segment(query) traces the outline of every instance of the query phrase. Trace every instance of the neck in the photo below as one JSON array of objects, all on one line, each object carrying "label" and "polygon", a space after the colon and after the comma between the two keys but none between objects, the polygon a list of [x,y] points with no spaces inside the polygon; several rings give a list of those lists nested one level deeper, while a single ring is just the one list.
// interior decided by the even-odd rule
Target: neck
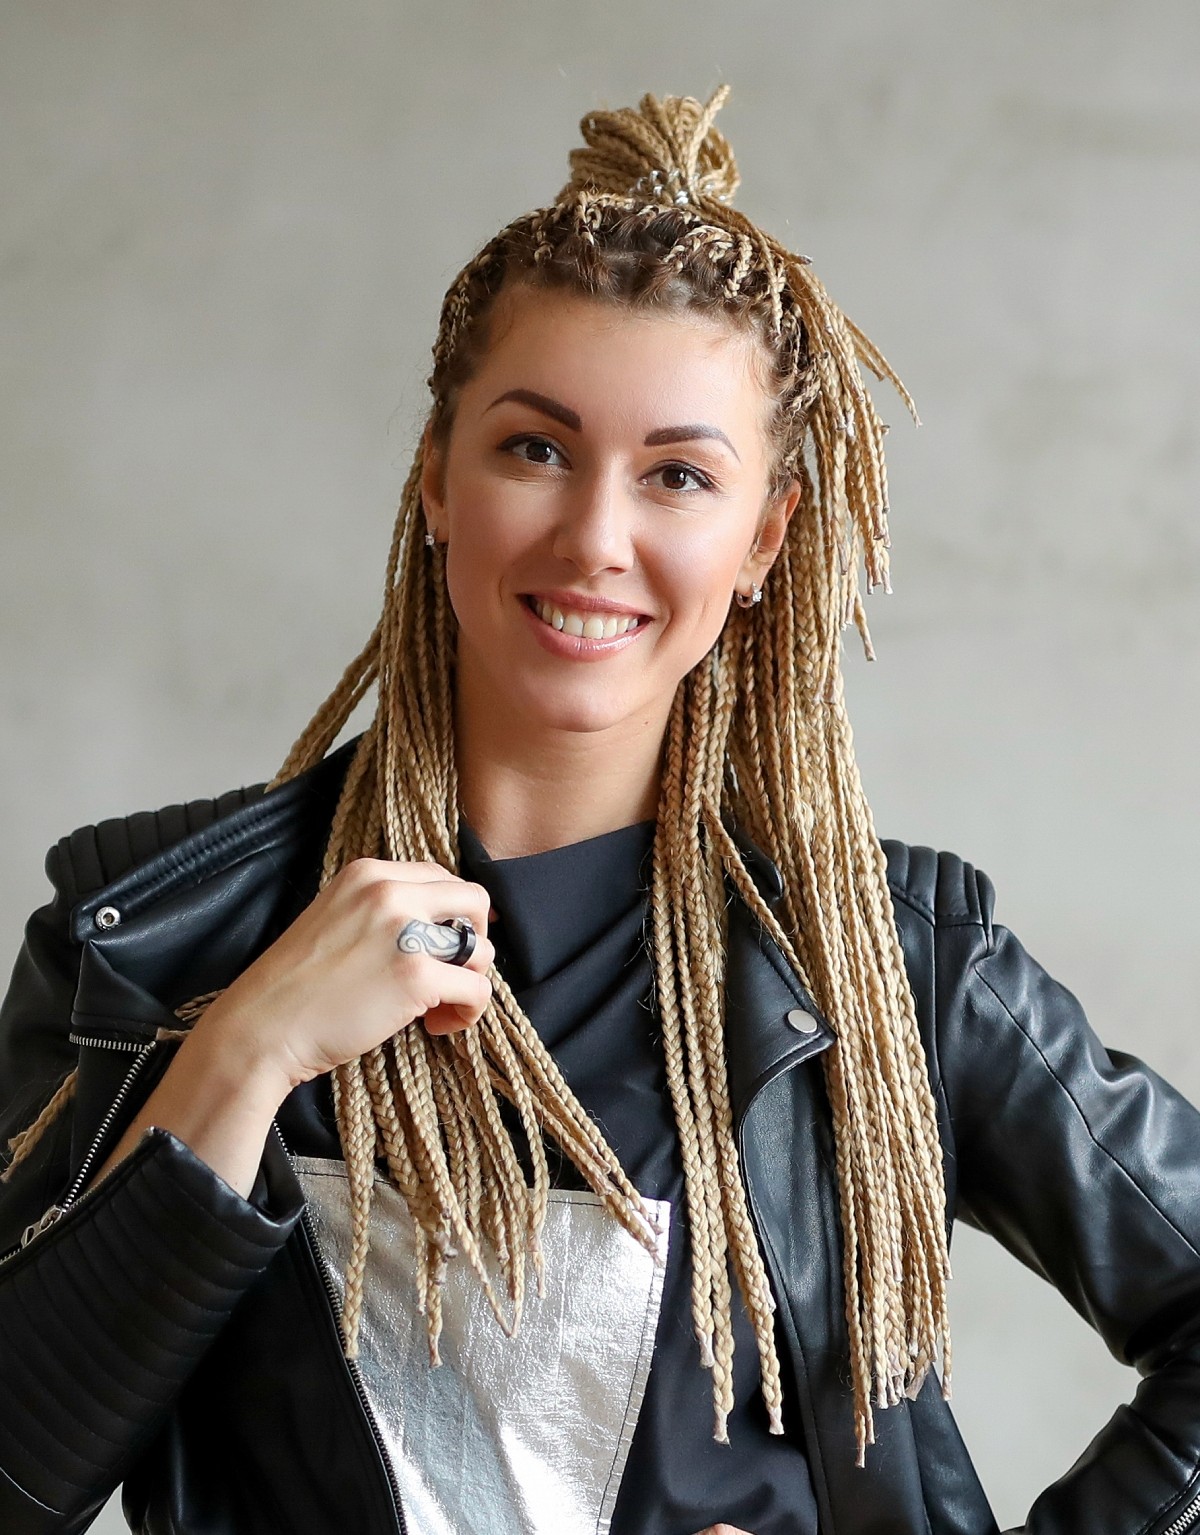
[{"label": "neck", "polygon": [[461,812],[492,858],[518,857],[560,847],[656,817],[661,773],[660,756],[666,721],[638,720],[593,732],[545,728],[531,735],[524,721],[497,717],[494,711],[476,708],[462,690],[455,699],[455,738]]}]

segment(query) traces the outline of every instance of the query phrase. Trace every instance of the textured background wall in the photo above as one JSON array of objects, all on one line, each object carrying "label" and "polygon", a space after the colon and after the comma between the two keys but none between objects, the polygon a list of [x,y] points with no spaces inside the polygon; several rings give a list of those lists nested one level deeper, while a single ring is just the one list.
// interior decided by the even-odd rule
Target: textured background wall
[{"label": "textured background wall", "polygon": [[[867,666],[851,633],[846,667],[861,763],[880,833],[958,850],[996,881],[999,916],[1080,998],[1108,1042],[1144,1055],[1199,1099],[1196,780],[1200,555],[1197,306],[1200,15],[1192,0],[995,0],[690,3],[416,3],[212,0],[205,7],[7,0],[0,57],[2,260],[0,267],[0,637],[0,808],[6,847],[0,934],[14,952],[25,912],[42,899],[45,846],[78,823],[265,778],[375,621],[390,523],[415,436],[440,294],[460,264],[500,223],[558,190],[583,111],[656,93],[734,88],[720,119],[744,170],[739,205],[811,256],[833,294],[889,355],[916,395],[926,424],[915,432],[889,393],[894,595],[867,603],[879,660]],[[1002,1524],[1014,1522],[1136,1384],[1055,1295],[969,1231],[955,1242],[958,1412]]]}]

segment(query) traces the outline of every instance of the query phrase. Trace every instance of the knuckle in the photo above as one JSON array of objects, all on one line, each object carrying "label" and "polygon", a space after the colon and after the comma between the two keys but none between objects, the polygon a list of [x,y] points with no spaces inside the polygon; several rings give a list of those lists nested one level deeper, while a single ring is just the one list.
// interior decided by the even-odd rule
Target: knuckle
[{"label": "knuckle", "polygon": [[412,914],[412,898],[409,888],[392,880],[380,879],[362,888],[362,897],[371,913],[380,921],[393,924]]},{"label": "knuckle", "polygon": [[346,888],[356,889],[375,880],[374,860],[364,857],[359,857],[346,862],[333,878],[335,882]]},{"label": "knuckle", "polygon": [[382,876],[379,860],[360,859],[346,865],[338,877],[342,879],[342,889],[346,898],[352,906],[363,911],[369,920],[375,916],[391,918],[400,908],[398,901],[403,888],[393,880]]}]

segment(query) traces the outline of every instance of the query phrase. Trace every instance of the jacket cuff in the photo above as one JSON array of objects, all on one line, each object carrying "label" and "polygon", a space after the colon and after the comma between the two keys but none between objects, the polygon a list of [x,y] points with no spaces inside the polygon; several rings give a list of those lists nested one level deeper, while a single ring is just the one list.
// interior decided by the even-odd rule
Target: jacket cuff
[{"label": "jacket cuff", "polygon": [[106,1495],[117,1485],[242,1295],[288,1239],[304,1208],[303,1192],[273,1134],[250,1198],[245,1200],[171,1132],[150,1128],[123,1162],[58,1219],[0,1266],[0,1513],[14,1486],[37,1504],[66,1516]]}]

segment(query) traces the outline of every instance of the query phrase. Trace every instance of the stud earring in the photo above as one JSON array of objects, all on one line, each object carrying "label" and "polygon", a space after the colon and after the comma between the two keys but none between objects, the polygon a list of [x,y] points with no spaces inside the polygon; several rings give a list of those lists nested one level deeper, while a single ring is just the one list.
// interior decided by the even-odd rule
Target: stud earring
[{"label": "stud earring", "polygon": [[424,536],[424,539],[426,546],[431,548],[435,545],[436,541],[435,535],[432,531],[427,529]]},{"label": "stud earring", "polygon": [[762,601],[763,592],[762,587],[756,583],[752,583],[751,595],[747,595],[739,591],[736,594],[736,599],[740,607],[749,608]]}]

